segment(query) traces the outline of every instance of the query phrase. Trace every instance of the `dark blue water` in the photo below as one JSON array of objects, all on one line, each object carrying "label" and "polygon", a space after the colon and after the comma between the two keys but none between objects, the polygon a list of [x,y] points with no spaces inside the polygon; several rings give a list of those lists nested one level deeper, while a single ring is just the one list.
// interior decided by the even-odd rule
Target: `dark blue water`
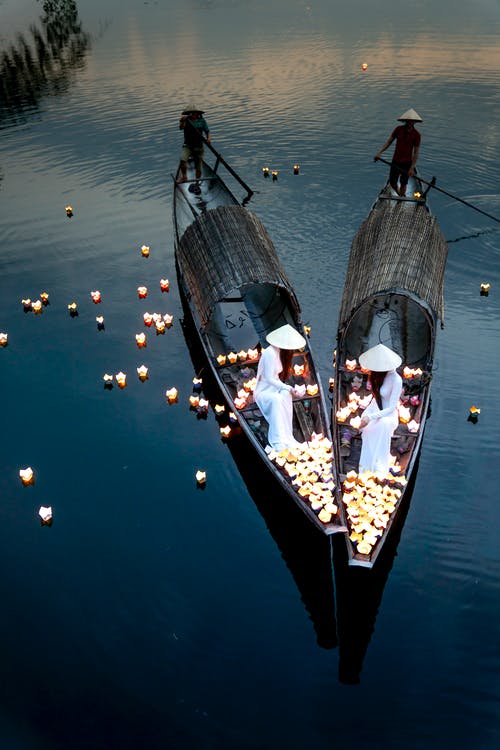
[{"label": "dark blue water", "polygon": [[[342,543],[330,546],[281,495],[241,441],[223,445],[213,413],[201,421],[188,409],[193,377],[203,366],[183,318],[175,277],[171,215],[172,179],[180,153],[179,112],[192,98],[202,102],[216,147],[256,191],[250,205],[267,227],[301,301],[324,384],[328,382],[349,245],[385,178],[385,167],[371,161],[404,110],[412,106],[424,117],[419,174],[495,216],[500,216],[499,5],[493,1],[389,2],[185,0],[93,0],[67,1],[0,0],[1,105],[0,110],[0,332],[8,332],[8,346],[0,350],[1,440],[0,501],[1,616],[0,746],[12,750],[204,748],[446,748],[492,750],[499,746],[500,659],[498,654],[500,573],[498,481],[500,329],[500,273],[498,224],[443,195],[434,193],[430,202],[450,246],[445,283],[445,328],[438,334],[432,404],[413,492],[387,554],[373,572],[346,569]],[[174,326],[139,350],[135,341],[145,311],[174,314]],[[43,290],[51,295],[42,315],[22,312],[22,298],[37,299]],[[102,376],[125,371],[128,387],[104,390]],[[23,488],[17,472],[28,465],[35,470],[35,485]],[[53,526],[40,527],[39,506],[53,506]],[[277,183],[261,178],[263,165],[280,171]],[[180,402],[168,406],[164,390],[177,386]],[[472,404],[482,408],[477,425],[466,421]],[[196,470],[207,470],[206,489],[196,489]],[[150,378],[140,383],[135,368],[147,364]],[[483,280],[492,283],[488,298],[478,295]],[[99,289],[103,303],[94,306],[89,291]],[[160,292],[159,279],[170,278],[170,293]],[[80,315],[70,318],[67,305],[76,300]],[[147,300],[137,299],[139,285],[149,287]],[[98,332],[95,315],[104,315],[105,329]],[[141,245],[150,245],[150,258],[141,258]]]}]

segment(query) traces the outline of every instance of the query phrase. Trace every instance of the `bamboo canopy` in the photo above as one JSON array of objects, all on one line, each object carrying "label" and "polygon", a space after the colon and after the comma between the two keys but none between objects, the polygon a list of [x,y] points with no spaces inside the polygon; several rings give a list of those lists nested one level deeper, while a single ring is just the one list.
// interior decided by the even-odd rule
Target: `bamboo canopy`
[{"label": "bamboo canopy", "polygon": [[423,204],[401,202],[379,199],[355,236],[351,247],[339,319],[339,328],[343,327],[355,310],[364,300],[373,295],[386,292],[409,292],[430,307],[434,315],[444,319],[443,281],[448,249],[447,244],[435,219]]},{"label": "bamboo canopy", "polygon": [[177,259],[186,284],[203,326],[208,323],[215,304],[223,299],[233,290],[252,283],[269,283],[285,290],[296,310],[300,311],[299,303],[282,267],[271,240],[264,226],[256,216],[240,205],[230,205],[208,210],[189,226],[182,236],[177,249]]}]

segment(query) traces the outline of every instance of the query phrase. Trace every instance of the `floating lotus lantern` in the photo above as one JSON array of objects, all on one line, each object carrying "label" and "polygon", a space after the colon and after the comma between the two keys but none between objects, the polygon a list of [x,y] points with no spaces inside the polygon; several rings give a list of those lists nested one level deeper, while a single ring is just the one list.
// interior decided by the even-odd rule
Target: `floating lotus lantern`
[{"label": "floating lotus lantern", "polygon": [[33,484],[34,484],[34,472],[31,467],[27,467],[27,468],[19,470],[19,475],[23,484],[23,485],[27,486]]},{"label": "floating lotus lantern", "polygon": [[491,285],[489,282],[482,282],[480,286],[480,295],[483,296],[488,296]]},{"label": "floating lotus lantern", "polygon": [[[255,389],[256,383],[256,378],[253,378],[243,383],[243,389],[245,393],[250,393]],[[238,391],[238,395],[240,395],[239,393]]]},{"label": "floating lotus lantern", "polygon": [[469,421],[473,423],[477,423],[481,409],[475,406],[471,406],[469,410],[469,412],[468,421]]},{"label": "floating lotus lantern", "polygon": [[254,349],[250,348],[247,352],[248,360],[252,361],[256,361],[259,357],[259,353],[258,349]]},{"label": "floating lotus lantern", "polygon": [[162,293],[168,292],[169,290],[169,280],[167,279],[160,279],[160,288]]},{"label": "floating lotus lantern", "polygon": [[228,418],[231,424],[237,424],[238,423],[238,419],[235,413],[231,411],[230,411],[228,415]]},{"label": "floating lotus lantern", "polygon": [[217,362],[219,366],[224,366],[226,363],[226,355],[220,354],[216,357]]},{"label": "floating lotus lantern", "polygon": [[308,384],[306,388],[307,394],[310,396],[314,396],[318,394],[319,390],[319,388],[317,384]]},{"label": "floating lotus lantern", "polygon": [[419,429],[419,424],[415,419],[411,420],[407,423],[407,428],[409,432],[413,433],[417,433]]},{"label": "floating lotus lantern", "polygon": [[247,351],[245,350],[240,350],[237,355],[239,360],[242,361],[246,361],[247,357]]},{"label": "floating lotus lantern", "polygon": [[293,164],[293,173],[294,175],[298,175],[300,171],[300,166],[299,164],[295,164],[294,166]]},{"label": "floating lotus lantern", "polygon": [[270,168],[268,167],[263,167],[262,169],[263,175],[265,178],[269,177],[270,172]]},{"label": "floating lotus lantern", "polygon": [[305,365],[303,364],[295,364],[293,367],[293,372],[295,376],[300,377],[298,376],[303,376],[305,371]]},{"label": "floating lotus lantern", "polygon": [[234,352],[231,351],[227,356],[227,358],[230,364],[234,364],[236,363],[238,359],[238,355]]},{"label": "floating lotus lantern", "polygon": [[272,179],[273,181],[277,181],[278,177],[278,170],[272,170]]},{"label": "floating lotus lantern", "polygon": [[143,382],[147,380],[148,378],[148,367],[143,364],[139,367],[137,369],[137,373],[140,381]]},{"label": "floating lotus lantern", "polygon": [[303,328],[304,332],[307,337],[309,337],[311,332],[311,326],[307,325],[304,325]]},{"label": "floating lotus lantern", "polygon": [[155,325],[157,335],[164,334],[165,332],[166,326],[165,321],[161,320],[158,320]]},{"label": "floating lotus lantern", "polygon": [[71,218],[73,215],[73,210],[71,205],[67,205],[66,207],[65,205],[65,211],[68,218]]},{"label": "floating lotus lantern", "polygon": [[151,317],[152,317],[152,322],[156,325],[159,321],[163,321],[163,316],[159,313],[153,313]]},{"label": "floating lotus lantern", "polygon": [[76,317],[78,316],[77,303],[73,302],[68,304],[68,308],[70,316],[72,317]]},{"label": "floating lotus lantern", "polygon": [[358,430],[359,430],[361,421],[361,417],[357,416],[350,419],[350,422],[349,422],[352,427]]},{"label": "floating lotus lantern", "polygon": [[26,298],[21,300],[23,305],[24,311],[27,312],[32,310],[32,302],[30,298]]},{"label": "floating lotus lantern", "polygon": [[190,408],[191,408],[195,409],[199,404],[200,398],[198,394],[191,394],[189,397]]},{"label": "floating lotus lantern", "polygon": [[248,398],[248,394],[249,392],[245,390],[244,386],[243,388],[239,389],[237,393],[237,395],[238,397],[246,400]]},{"label": "floating lotus lantern", "polygon": [[351,410],[349,406],[344,406],[346,407],[341,407],[336,413],[336,417],[337,421],[342,422],[343,422],[350,416],[351,412]]},{"label": "floating lotus lantern", "polygon": [[334,390],[335,384],[335,378],[331,377],[329,379],[329,390],[332,391]]},{"label": "floating lotus lantern", "polygon": [[348,371],[352,371],[356,370],[357,364],[357,360],[355,359],[346,359],[345,364],[345,369]]},{"label": "floating lotus lantern", "polygon": [[207,472],[202,470],[198,470],[195,475],[196,481],[198,485],[204,485],[206,482],[207,477],[206,473]]},{"label": "floating lotus lantern", "polygon": [[145,312],[143,315],[144,326],[151,327],[153,322],[153,316],[149,312]]},{"label": "floating lotus lantern", "polygon": [[206,415],[208,412],[209,405],[209,401],[206,399],[200,397],[198,407],[198,414],[201,415]]},{"label": "floating lotus lantern", "polygon": [[413,195],[416,201],[420,199],[422,194],[421,193],[420,191],[415,191]]},{"label": "floating lotus lantern", "polygon": [[108,374],[106,373],[103,377],[104,384],[104,388],[110,390],[113,388],[113,376],[112,374]]},{"label": "floating lotus lantern", "polygon": [[0,333],[0,346],[2,347],[6,347],[8,344],[8,334],[6,333]]},{"label": "floating lotus lantern", "polygon": [[231,432],[231,428],[229,425],[225,425],[227,426],[220,427],[220,432],[222,439],[226,439],[230,436]]},{"label": "floating lotus lantern", "polygon": [[101,294],[100,290],[90,291],[90,295],[94,304],[98,304],[101,303]]},{"label": "floating lotus lantern", "polygon": [[246,402],[246,398],[241,397],[237,397],[234,399],[234,403],[238,410],[239,409],[243,409],[246,405],[247,401]]},{"label": "floating lotus lantern", "polygon": [[40,294],[40,298],[41,300],[43,305],[46,306],[49,304],[49,295],[47,292],[43,292]]},{"label": "floating lotus lantern", "polygon": [[164,322],[166,327],[169,328],[172,326],[173,320],[173,315],[166,313],[165,315],[164,313],[163,320]]},{"label": "floating lotus lantern", "polygon": [[98,330],[104,330],[104,317],[102,316],[96,316],[96,321]]},{"label": "floating lotus lantern", "polygon": [[42,525],[50,525],[52,521],[53,516],[52,507],[50,506],[41,506],[38,513],[41,520]]},{"label": "floating lotus lantern", "polygon": [[219,416],[223,414],[225,410],[225,406],[220,404],[217,404],[214,406],[214,410],[215,414]]},{"label": "floating lotus lantern", "polygon": [[149,257],[150,251],[150,247],[146,245],[142,245],[141,248],[141,255],[146,258]]},{"label": "floating lotus lantern", "polygon": [[147,346],[146,335],[144,332],[142,332],[135,335],[136,343],[139,349]]},{"label": "floating lotus lantern", "polygon": [[193,386],[193,390],[196,392],[201,392],[203,385],[203,379],[195,376],[192,381]]},{"label": "floating lotus lantern", "polygon": [[148,291],[146,286],[139,286],[137,289],[137,291],[139,299],[143,299],[147,297],[147,295]]},{"label": "floating lotus lantern", "polygon": [[166,394],[165,394],[167,399],[170,404],[176,403],[178,400],[178,392],[177,388],[173,387],[171,388],[166,390]]},{"label": "floating lotus lantern", "polygon": [[368,68],[368,64],[365,62],[361,64],[363,65],[361,66],[363,71],[366,71]]},{"label": "floating lotus lantern", "polygon": [[118,385],[122,389],[126,387],[127,383],[126,382],[126,374],[121,371],[115,375],[116,381]]},{"label": "floating lotus lantern", "polygon": [[43,309],[42,303],[41,300],[37,300],[33,302],[32,303],[32,309],[35,315],[36,314],[41,314]]}]

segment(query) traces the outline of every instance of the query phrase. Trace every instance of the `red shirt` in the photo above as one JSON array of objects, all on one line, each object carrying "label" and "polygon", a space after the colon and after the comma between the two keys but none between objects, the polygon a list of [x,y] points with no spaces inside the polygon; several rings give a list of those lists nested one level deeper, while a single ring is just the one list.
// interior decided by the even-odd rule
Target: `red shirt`
[{"label": "red shirt", "polygon": [[393,162],[399,163],[412,162],[413,158],[413,150],[420,145],[421,137],[420,133],[414,128],[408,130],[405,124],[404,124],[395,128],[391,136],[396,139],[396,145],[393,157]]}]

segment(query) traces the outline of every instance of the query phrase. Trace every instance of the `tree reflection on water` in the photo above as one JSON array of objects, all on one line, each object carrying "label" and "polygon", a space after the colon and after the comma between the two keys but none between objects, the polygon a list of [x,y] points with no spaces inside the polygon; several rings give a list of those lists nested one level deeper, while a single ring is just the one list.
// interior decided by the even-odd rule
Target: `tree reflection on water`
[{"label": "tree reflection on water", "polygon": [[85,55],[90,48],[90,35],[83,31],[78,15],[77,3],[73,0],[44,0],[42,7],[44,12],[38,25],[32,25],[28,36],[18,33],[16,42],[0,54],[0,127],[24,121],[30,112],[37,109],[43,97],[66,92],[73,80],[76,71],[83,68]]}]

